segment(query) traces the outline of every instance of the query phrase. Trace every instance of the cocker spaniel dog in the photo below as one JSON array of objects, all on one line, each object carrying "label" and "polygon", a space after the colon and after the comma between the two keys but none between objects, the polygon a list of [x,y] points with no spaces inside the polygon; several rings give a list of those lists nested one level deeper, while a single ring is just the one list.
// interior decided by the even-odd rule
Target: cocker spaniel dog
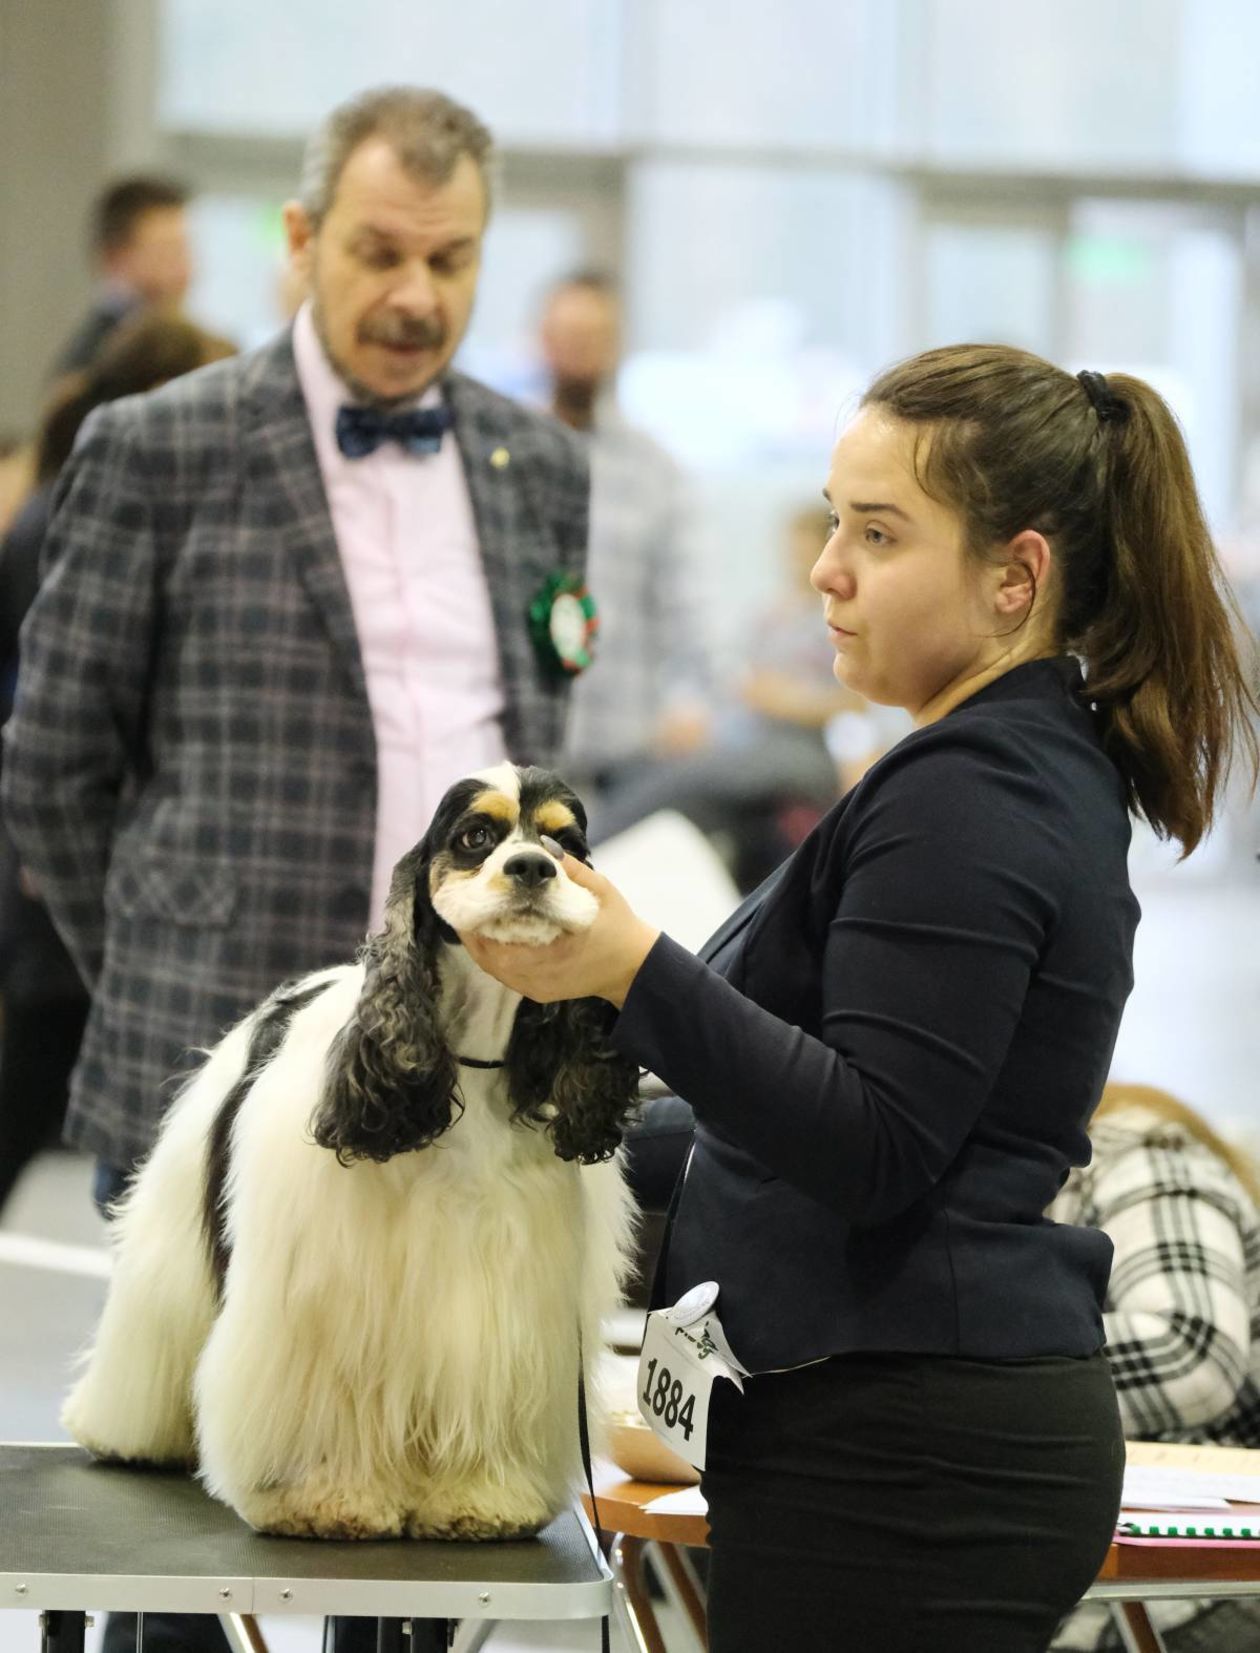
[{"label": "cocker spaniel dog", "polygon": [[638,1071],[606,1042],[613,1009],[595,998],[541,1007],[503,987],[472,963],[456,931],[540,944],[590,925],[598,906],[540,841],[545,835],[585,860],[585,815],[578,798],[551,773],[504,764],[454,785],[424,838],[395,868],[383,930],[369,938],[358,963],[324,970],[278,990],[223,1038],[176,1101],[114,1224],[115,1268],[103,1317],[62,1415],[68,1432],[102,1459],[196,1464],[205,1486],[260,1531],[337,1538],[500,1538],[533,1533],[563,1507],[578,1473],[578,1366],[594,1394],[601,1316],[617,1304],[632,1224],[615,1153]]}]

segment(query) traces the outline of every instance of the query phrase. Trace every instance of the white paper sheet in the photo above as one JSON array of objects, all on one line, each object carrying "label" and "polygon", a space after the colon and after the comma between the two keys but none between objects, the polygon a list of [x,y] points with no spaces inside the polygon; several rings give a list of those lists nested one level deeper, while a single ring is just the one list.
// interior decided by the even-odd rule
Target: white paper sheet
[{"label": "white paper sheet", "polygon": [[707,1504],[699,1486],[690,1486],[658,1496],[643,1506],[645,1510],[666,1514],[707,1516]]}]

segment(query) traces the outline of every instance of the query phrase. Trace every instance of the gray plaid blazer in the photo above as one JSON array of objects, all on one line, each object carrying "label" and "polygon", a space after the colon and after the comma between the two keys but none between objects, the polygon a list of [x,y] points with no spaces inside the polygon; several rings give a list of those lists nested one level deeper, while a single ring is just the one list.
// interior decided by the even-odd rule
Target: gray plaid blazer
[{"label": "gray plaid blazer", "polygon": [[[147,1151],[176,1079],[221,1032],[282,979],[351,958],[366,931],[375,833],[376,773],[373,726],[351,609],[288,334],[254,353],[212,366],[149,395],[108,405],[92,418],[60,482],[45,550],[45,581],[23,630],[17,706],[4,734],[3,800],[9,827],[94,997],[73,1085],[67,1136],[119,1166]],[[527,606],[551,573],[585,568],[589,476],[579,442],[560,426],[455,373],[447,379],[495,620],[506,692],[505,743],[514,761],[552,762],[560,744],[566,691],[541,668],[528,635]]]}]

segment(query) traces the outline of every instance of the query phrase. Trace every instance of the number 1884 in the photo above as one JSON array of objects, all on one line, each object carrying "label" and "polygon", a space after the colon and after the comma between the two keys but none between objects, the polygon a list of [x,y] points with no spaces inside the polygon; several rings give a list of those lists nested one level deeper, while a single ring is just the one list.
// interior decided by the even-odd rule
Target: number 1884
[{"label": "number 1884", "polygon": [[643,1403],[670,1428],[681,1428],[685,1438],[690,1441],[694,1422],[695,1396],[686,1392],[681,1381],[673,1377],[668,1367],[659,1364],[658,1359],[648,1361],[646,1382],[642,1397]]}]

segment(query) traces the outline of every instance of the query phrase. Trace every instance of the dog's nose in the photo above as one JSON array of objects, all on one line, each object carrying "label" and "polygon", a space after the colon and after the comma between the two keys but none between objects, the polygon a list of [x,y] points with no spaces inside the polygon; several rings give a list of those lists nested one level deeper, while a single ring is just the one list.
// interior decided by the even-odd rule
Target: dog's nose
[{"label": "dog's nose", "polygon": [[504,873],[528,889],[537,889],[544,881],[556,877],[556,863],[551,857],[532,853],[522,853],[512,856],[504,865]]}]

